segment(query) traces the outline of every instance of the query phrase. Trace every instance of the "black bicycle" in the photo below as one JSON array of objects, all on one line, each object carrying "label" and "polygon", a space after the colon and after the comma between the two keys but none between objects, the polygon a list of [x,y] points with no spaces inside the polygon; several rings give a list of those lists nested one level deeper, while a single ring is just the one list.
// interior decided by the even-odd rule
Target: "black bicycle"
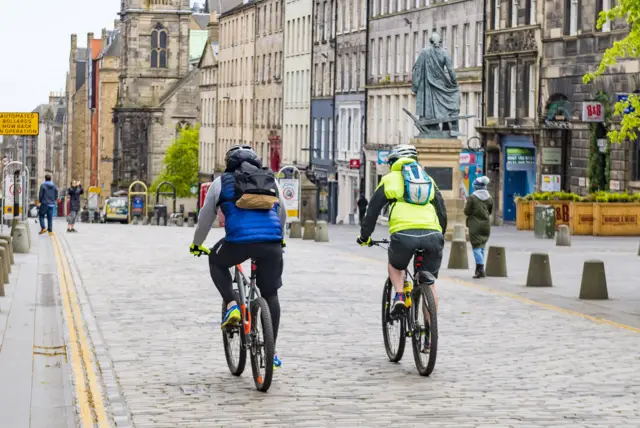
[{"label": "black bicycle", "polygon": [[[226,327],[223,331],[223,340],[226,360],[230,371],[234,376],[239,376],[243,373],[246,362],[246,350],[250,351],[251,362],[254,382],[256,387],[259,391],[266,392],[271,385],[273,374],[273,363],[275,347],[273,328],[270,311],[266,300],[262,298],[256,283],[256,274],[257,268],[254,260],[251,260],[251,273],[249,281],[244,274],[242,265],[237,265],[233,268],[234,296],[240,307],[242,318],[240,324]],[[222,319],[226,315],[227,308],[223,301],[222,308]]]},{"label": "black bicycle", "polygon": [[[405,288],[409,283],[411,290],[405,289],[409,296],[405,302],[409,309],[396,316],[390,312],[395,291],[388,277],[385,283],[382,300],[382,322],[384,343],[387,355],[391,362],[399,362],[403,356],[407,337],[411,337],[414,357],[417,370],[423,376],[429,376],[435,368],[438,340],[437,315],[434,295],[430,286],[435,283],[435,277],[430,273],[420,269],[424,259],[424,250],[419,250],[414,253],[413,264],[413,274],[407,269],[405,276]],[[380,246],[384,244],[390,244],[388,239],[377,241],[371,241],[372,245]]]}]

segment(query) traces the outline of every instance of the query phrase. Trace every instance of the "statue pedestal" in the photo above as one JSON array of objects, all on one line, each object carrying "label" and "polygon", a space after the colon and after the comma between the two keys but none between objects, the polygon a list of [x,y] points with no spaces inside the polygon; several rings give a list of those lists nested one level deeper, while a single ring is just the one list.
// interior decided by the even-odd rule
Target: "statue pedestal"
[{"label": "statue pedestal", "polygon": [[[415,146],[418,152],[418,159],[420,163],[437,184],[445,200],[447,210],[448,226],[444,234],[447,241],[452,239],[454,225],[465,225],[466,221],[464,214],[465,201],[461,199],[460,188],[461,175],[460,164],[461,141],[456,138],[412,138],[409,143]],[[468,241],[468,231],[465,227],[466,235]]]}]

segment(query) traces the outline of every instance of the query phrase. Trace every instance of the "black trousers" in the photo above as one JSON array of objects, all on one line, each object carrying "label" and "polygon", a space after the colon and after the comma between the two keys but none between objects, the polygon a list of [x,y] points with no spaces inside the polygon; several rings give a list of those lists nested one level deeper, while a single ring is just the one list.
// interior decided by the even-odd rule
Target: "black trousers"
[{"label": "black trousers", "polygon": [[263,297],[267,298],[276,294],[278,289],[282,286],[283,259],[282,252],[282,246],[280,242],[238,243],[230,243],[223,238],[212,248],[209,260],[210,274],[215,285],[226,304],[234,300],[230,268],[249,259],[254,259],[257,267],[256,278],[257,285]]}]

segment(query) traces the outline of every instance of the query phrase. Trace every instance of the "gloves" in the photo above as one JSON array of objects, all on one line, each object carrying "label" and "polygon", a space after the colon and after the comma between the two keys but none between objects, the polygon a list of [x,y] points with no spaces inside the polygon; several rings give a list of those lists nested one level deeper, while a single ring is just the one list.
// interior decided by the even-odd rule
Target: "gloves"
[{"label": "gloves", "polygon": [[369,236],[366,240],[362,239],[364,238],[358,237],[356,242],[361,246],[365,247],[369,247],[372,246],[371,239]]},{"label": "gloves", "polygon": [[204,254],[208,255],[210,254],[210,250],[204,246],[203,245],[197,246],[195,244],[191,244],[190,249],[190,254],[199,257]]},{"label": "gloves", "polygon": [[283,239],[281,243],[282,247],[282,248],[286,248],[286,241]]}]

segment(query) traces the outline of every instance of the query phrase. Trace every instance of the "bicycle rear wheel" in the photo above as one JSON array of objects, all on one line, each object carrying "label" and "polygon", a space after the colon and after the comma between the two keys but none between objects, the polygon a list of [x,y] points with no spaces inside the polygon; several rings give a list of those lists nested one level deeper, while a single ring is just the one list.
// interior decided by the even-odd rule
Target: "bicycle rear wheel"
[{"label": "bicycle rear wheel", "polygon": [[257,389],[262,392],[266,392],[269,388],[271,384],[273,373],[273,363],[275,348],[273,328],[270,311],[266,301],[261,296],[252,302],[251,313],[251,329],[250,338],[251,360],[254,382]]},{"label": "bicycle rear wheel", "polygon": [[[421,284],[414,288],[411,314],[413,327],[412,338],[412,343],[414,358],[417,370],[423,376],[429,376],[434,369],[436,361],[438,340],[438,335],[437,316],[434,295],[429,285]],[[428,349],[426,346],[427,342],[429,345]]]},{"label": "bicycle rear wheel", "polygon": [[394,288],[388,278],[383,289],[382,304],[382,322],[383,336],[385,348],[388,357],[391,362],[399,362],[403,356],[406,340],[406,331],[405,327],[404,316],[392,319],[390,314],[392,301],[395,293]]},{"label": "bicycle rear wheel", "polygon": [[[228,327],[222,330],[225,355],[228,367],[231,373],[236,376],[240,376],[244,371],[246,363],[246,340],[245,335],[242,330],[242,322],[236,325]],[[224,301],[222,304],[222,318],[223,320],[227,310]],[[234,292],[236,302],[240,302],[237,292]]]}]

